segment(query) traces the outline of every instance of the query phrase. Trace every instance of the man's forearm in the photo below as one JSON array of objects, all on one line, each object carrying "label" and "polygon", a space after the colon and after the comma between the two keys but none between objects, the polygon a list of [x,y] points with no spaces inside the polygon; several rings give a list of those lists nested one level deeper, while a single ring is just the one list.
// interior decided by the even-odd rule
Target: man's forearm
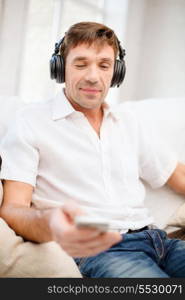
[{"label": "man's forearm", "polygon": [[180,194],[185,195],[185,164],[179,163],[178,163],[175,170],[174,171],[170,178],[168,179],[167,184],[175,191]]},{"label": "man's forearm", "polygon": [[52,212],[52,209],[46,209],[42,210],[31,208],[23,207],[8,205],[3,205],[0,210],[0,215],[16,233],[24,238],[24,239],[37,242],[45,242],[49,241],[53,239],[52,234],[50,227],[50,216]]}]

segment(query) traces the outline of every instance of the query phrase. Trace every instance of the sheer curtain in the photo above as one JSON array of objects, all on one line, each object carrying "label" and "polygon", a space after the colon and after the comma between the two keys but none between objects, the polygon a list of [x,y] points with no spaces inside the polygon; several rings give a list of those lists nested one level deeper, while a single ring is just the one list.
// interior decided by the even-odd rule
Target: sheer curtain
[{"label": "sheer curtain", "polygon": [[13,95],[20,96],[26,102],[45,100],[53,96],[54,93],[61,89],[61,85],[57,85],[54,81],[51,81],[49,74],[49,60],[53,52],[55,42],[61,38],[70,25],[77,22],[90,20],[99,22],[103,22],[103,14],[104,0],[78,0],[18,0],[14,1],[10,0],[0,0],[0,14],[1,18],[0,43],[0,75],[1,79],[0,84],[0,95]]}]

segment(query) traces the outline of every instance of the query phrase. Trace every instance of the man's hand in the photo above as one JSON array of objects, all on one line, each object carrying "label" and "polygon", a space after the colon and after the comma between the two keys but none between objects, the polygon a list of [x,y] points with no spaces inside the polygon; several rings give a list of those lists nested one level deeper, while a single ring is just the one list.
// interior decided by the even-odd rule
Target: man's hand
[{"label": "man's hand", "polygon": [[50,222],[50,227],[53,233],[53,239],[59,243],[65,252],[66,251],[71,257],[83,257],[92,256],[97,254],[110,248],[112,245],[121,241],[121,235],[117,232],[107,232],[103,233],[96,229],[87,229],[77,228],[74,222],[74,217],[83,213],[76,205],[72,204],[68,204],[59,209],[57,208],[53,210],[52,216]]}]

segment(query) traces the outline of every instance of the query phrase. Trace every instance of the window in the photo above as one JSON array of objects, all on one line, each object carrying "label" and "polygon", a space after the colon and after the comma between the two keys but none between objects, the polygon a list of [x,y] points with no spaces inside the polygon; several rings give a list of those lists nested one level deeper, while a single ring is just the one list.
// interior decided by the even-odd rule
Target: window
[{"label": "window", "polygon": [[76,0],[47,0],[43,1],[41,0],[30,0],[28,10],[26,31],[25,34],[25,43],[23,49],[22,58],[23,60],[18,93],[26,102],[47,99],[53,96],[61,87],[61,85],[50,79],[49,68],[49,61],[54,49],[54,44],[64,36],[66,30],[73,24],[78,22],[91,20],[99,22],[103,22],[103,7],[104,1],[100,0],[95,1],[91,0],[76,1]]}]

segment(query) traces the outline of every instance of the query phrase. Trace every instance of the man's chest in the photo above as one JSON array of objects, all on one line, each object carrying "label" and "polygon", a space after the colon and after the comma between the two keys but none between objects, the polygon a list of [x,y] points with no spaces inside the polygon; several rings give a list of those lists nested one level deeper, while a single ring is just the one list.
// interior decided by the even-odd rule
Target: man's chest
[{"label": "man's chest", "polygon": [[38,146],[40,154],[40,162],[39,164],[41,168],[55,168],[55,172],[63,174],[68,174],[68,176],[80,176],[81,173],[93,176],[105,176],[110,179],[114,177],[118,179],[119,176],[126,176],[131,178],[137,176],[138,172],[137,141],[133,132],[129,132],[126,127],[121,126],[119,123],[109,122],[104,122],[101,128],[99,137],[92,127],[86,122],[66,122],[66,120],[61,120],[52,125],[45,135],[41,135],[38,139]]}]

